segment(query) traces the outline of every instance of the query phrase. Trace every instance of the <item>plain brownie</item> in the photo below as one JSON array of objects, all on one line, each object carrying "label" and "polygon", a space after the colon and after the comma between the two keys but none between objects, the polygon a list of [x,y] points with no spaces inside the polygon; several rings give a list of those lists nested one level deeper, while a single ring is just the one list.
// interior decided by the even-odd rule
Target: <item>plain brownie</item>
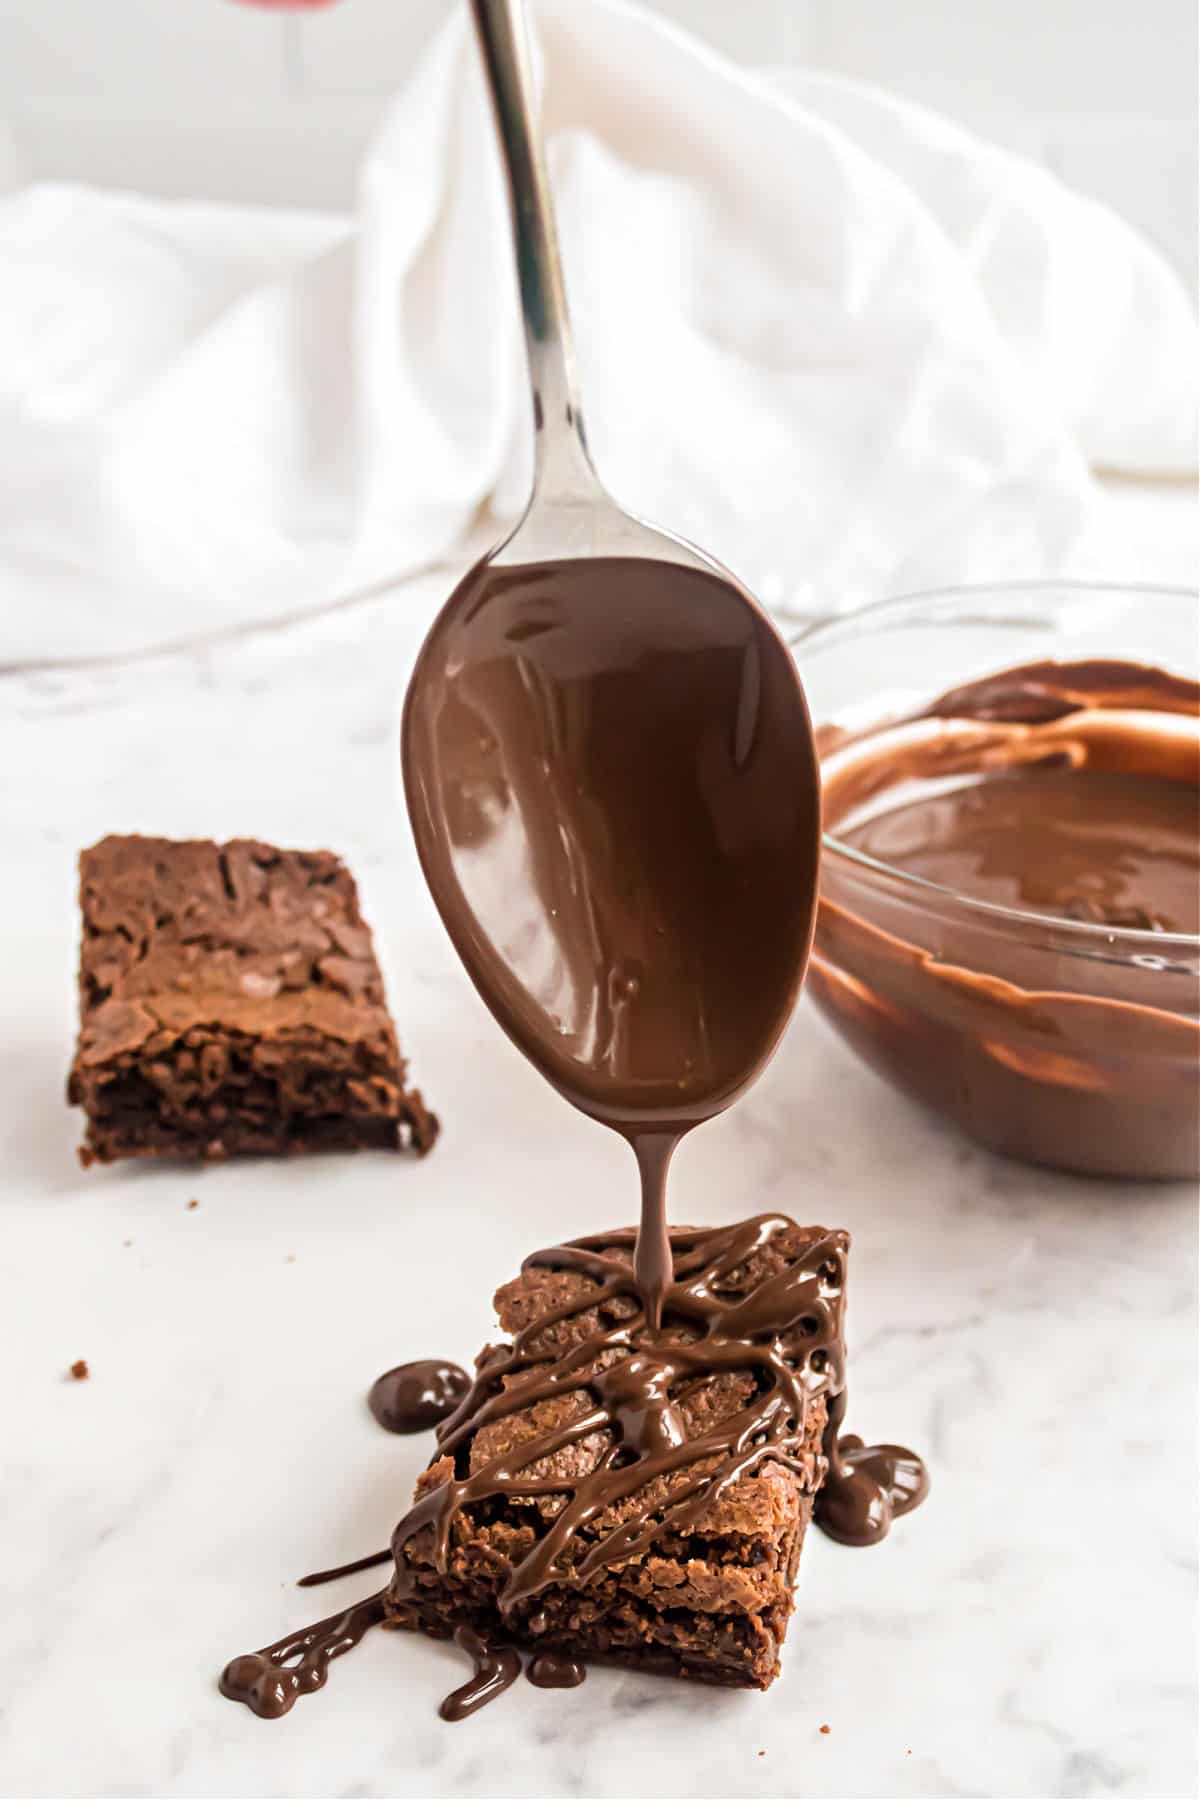
[{"label": "plain brownie", "polygon": [[[439,1452],[417,1483],[415,1507],[394,1537],[395,1572],[384,1602],[388,1623],[444,1636],[465,1623],[483,1638],[738,1686],[766,1688],[778,1673],[801,1545],[826,1468],[822,1442],[827,1416],[826,1392],[840,1379],[845,1237],[776,1217],[711,1232],[672,1232],[679,1295],[699,1282],[718,1309],[716,1324],[702,1327],[668,1305],[662,1332],[647,1334],[634,1286],[604,1274],[631,1261],[633,1233],[613,1233],[535,1257],[494,1298],[500,1324],[516,1341],[481,1351],[474,1391],[439,1431]],[[671,1353],[672,1343],[693,1346],[700,1370],[672,1383],[668,1401],[686,1444],[712,1441],[713,1453],[657,1473],[631,1492],[617,1409],[603,1406],[622,1358]],[[804,1398],[771,1444],[741,1423],[776,1382],[767,1353],[798,1373]],[[514,1598],[513,1578],[544,1552],[558,1530],[549,1580]],[[747,1295],[762,1303],[757,1324],[743,1337]],[[556,1447],[528,1462],[521,1449],[537,1440]],[[527,1406],[516,1404],[523,1383],[540,1391]],[[581,1523],[564,1539],[563,1519],[573,1508]],[[732,1429],[747,1441],[733,1450],[720,1435]],[[545,1394],[560,1369],[568,1391]],[[741,1340],[720,1342],[725,1317]],[[736,1248],[739,1229],[753,1246],[747,1255]]]},{"label": "plain brownie", "polygon": [[181,841],[131,836],[106,838],[80,856],[81,953],[79,1038],[67,1094],[88,1116],[82,1163],[136,1156],[222,1157],[239,1153],[277,1153],[326,1148],[432,1146],[438,1123],[407,1082],[370,937],[349,870],[329,851],[284,851],[256,841]]}]

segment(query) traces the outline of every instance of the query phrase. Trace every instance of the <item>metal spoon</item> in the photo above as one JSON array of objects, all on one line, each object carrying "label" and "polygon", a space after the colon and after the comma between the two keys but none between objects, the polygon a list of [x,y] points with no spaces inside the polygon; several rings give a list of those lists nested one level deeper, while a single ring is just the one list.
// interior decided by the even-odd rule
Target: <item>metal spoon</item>
[{"label": "metal spoon", "polygon": [[516,529],[462,580],[430,631],[415,666],[404,709],[402,748],[407,801],[421,863],[440,914],[476,988],[515,1043],[570,1101],[631,1140],[643,1174],[643,1212],[635,1263],[652,1325],[672,1271],[662,1193],[668,1159],[682,1132],[726,1107],[760,1072],[790,1016],[806,964],[816,902],[820,785],[810,723],[792,657],[746,589],[702,550],[623,511],[601,486],[587,450],[546,168],[537,127],[528,37],[520,0],[472,0],[508,179],[533,401],[536,454],[532,498]]}]

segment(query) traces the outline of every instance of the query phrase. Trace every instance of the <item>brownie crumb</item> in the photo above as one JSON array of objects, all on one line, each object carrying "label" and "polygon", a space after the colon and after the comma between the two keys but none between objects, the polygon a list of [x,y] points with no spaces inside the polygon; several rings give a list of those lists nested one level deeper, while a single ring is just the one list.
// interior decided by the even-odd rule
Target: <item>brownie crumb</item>
[{"label": "brownie crumb", "polygon": [[88,1380],[90,1373],[88,1362],[84,1359],[77,1359],[70,1367],[70,1376],[76,1381]]}]

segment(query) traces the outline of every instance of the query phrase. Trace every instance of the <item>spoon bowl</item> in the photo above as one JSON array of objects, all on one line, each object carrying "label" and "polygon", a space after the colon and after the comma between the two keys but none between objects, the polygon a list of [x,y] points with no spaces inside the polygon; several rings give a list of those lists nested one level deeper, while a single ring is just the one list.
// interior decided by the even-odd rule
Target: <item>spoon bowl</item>
[{"label": "spoon bowl", "polygon": [[507,1034],[568,1100],[629,1138],[642,1171],[642,1220],[633,1265],[655,1328],[673,1269],[663,1199],[667,1162],[681,1134],[726,1107],[759,1073],[788,1020],[804,973],[815,915],[820,824],[818,758],[795,665],[770,622],[743,587],[703,552],[621,510],[603,488],[591,463],[576,387],[573,352],[546,172],[536,125],[529,47],[519,0],[472,0],[508,181],[533,402],[535,469],[531,503],[514,533],[465,577],[437,618],[417,660],[405,704],[401,743],[407,801],[424,874],[448,931],[475,985]]},{"label": "spoon bowl", "polygon": [[610,555],[525,563],[504,558],[478,564],[451,597],[421,650],[406,704],[403,737],[409,805],[422,867],[453,941],[474,982],[516,1044],[571,1102],[612,1124],[686,1127],[723,1109],[746,1087],[772,1051],[794,1004],[812,933],[819,820],[815,754],[794,664],[771,625],[741,588],[707,562]]}]

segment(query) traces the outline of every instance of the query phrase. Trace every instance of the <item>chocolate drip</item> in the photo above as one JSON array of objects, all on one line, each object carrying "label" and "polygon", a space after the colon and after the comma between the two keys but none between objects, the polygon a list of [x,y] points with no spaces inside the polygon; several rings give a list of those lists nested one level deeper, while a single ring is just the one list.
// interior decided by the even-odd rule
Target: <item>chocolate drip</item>
[{"label": "chocolate drip", "polygon": [[673,1275],[673,1260],[666,1215],[665,1189],[668,1168],[681,1134],[651,1131],[631,1132],[630,1139],[638,1164],[641,1183],[641,1214],[634,1254],[634,1272],[646,1310],[646,1320],[650,1331],[657,1331],[661,1324],[664,1298]]},{"label": "chocolate drip", "polygon": [[581,1685],[586,1677],[586,1667],[582,1662],[568,1655],[552,1650],[545,1650],[533,1654],[526,1668],[526,1677],[533,1685],[543,1688],[571,1688]]},{"label": "chocolate drip", "polygon": [[472,1677],[446,1697],[439,1706],[439,1714],[446,1722],[460,1722],[496,1698],[515,1682],[521,1672],[521,1662],[518,1653],[510,1647],[493,1648],[469,1626],[461,1625],[455,1630],[454,1641],[473,1659],[475,1666]]},{"label": "chocolate drip", "polygon": [[306,1575],[298,1580],[297,1586],[304,1588],[319,1586],[353,1573],[357,1573],[382,1564],[391,1560],[391,1550],[384,1550],[363,1557],[342,1565]]},{"label": "chocolate drip", "polygon": [[[488,1356],[458,1414],[439,1433],[439,1452],[457,1471],[422,1494],[392,1537],[398,1568],[392,1598],[419,1607],[419,1592],[405,1564],[405,1545],[430,1527],[436,1565],[446,1570],[455,1518],[464,1507],[558,1495],[562,1501],[547,1531],[507,1567],[499,1605],[507,1611],[552,1583],[583,1587],[605,1567],[642,1553],[661,1536],[701,1529],[705,1515],[726,1488],[770,1460],[788,1466],[815,1492],[828,1468],[834,1480],[830,1533],[855,1543],[877,1542],[895,1514],[917,1504],[927,1490],[919,1460],[905,1451],[863,1452],[855,1439],[844,1456],[835,1442],[844,1391],[843,1290],[847,1235],[823,1230],[748,1292],[738,1291],[737,1277],[747,1261],[796,1228],[782,1215],[764,1215],[730,1227],[672,1231],[673,1278],[665,1289],[662,1330],[651,1329],[635,1267],[636,1233],[625,1231],[577,1240],[527,1258],[525,1268],[575,1271],[591,1278],[587,1288],[517,1333],[512,1346]],[[469,1472],[471,1443],[484,1426],[571,1393],[587,1400],[570,1422],[541,1431]],[[732,1372],[752,1375],[755,1390],[741,1409],[686,1435],[678,1398],[706,1379]],[[827,1445],[817,1464],[803,1449],[809,1408],[820,1395],[828,1412]],[[535,1466],[568,1445],[579,1446],[581,1473],[539,1478]],[[547,1336],[547,1327],[587,1317],[589,1327],[564,1355]],[[612,1509],[619,1522],[584,1546],[576,1534]]]},{"label": "chocolate drip", "polygon": [[410,1434],[434,1428],[456,1409],[470,1388],[472,1378],[456,1363],[430,1359],[410,1362],[394,1367],[375,1381],[367,1397],[370,1410],[379,1424],[393,1433]]},{"label": "chocolate drip", "polygon": [[869,1447],[856,1435],[837,1436],[846,1405],[844,1392],[831,1400],[822,1449],[828,1461],[828,1472],[814,1509],[814,1520],[829,1537],[852,1547],[869,1547],[887,1536],[894,1519],[918,1507],[929,1492],[929,1476],[920,1458],[903,1447],[887,1444]]},{"label": "chocolate drip", "polygon": [[236,1657],[224,1669],[218,1686],[226,1698],[243,1702],[261,1718],[278,1718],[288,1713],[298,1698],[321,1689],[326,1683],[329,1663],[355,1646],[366,1632],[385,1616],[381,1591],[328,1618],[295,1632],[256,1653]]}]

